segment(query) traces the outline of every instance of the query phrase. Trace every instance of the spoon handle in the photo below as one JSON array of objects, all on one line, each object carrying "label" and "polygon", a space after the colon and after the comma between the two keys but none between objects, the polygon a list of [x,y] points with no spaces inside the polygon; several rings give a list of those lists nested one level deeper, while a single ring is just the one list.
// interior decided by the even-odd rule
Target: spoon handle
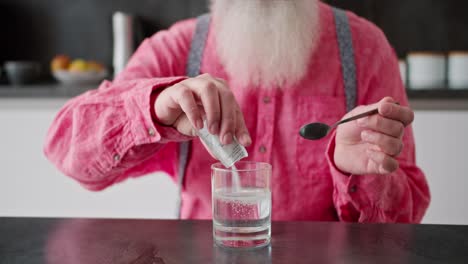
[{"label": "spoon handle", "polygon": [[373,115],[378,113],[378,109],[375,109],[368,111],[346,119],[344,119],[334,124],[332,127],[335,127],[341,124],[345,123],[358,119],[369,116]]}]

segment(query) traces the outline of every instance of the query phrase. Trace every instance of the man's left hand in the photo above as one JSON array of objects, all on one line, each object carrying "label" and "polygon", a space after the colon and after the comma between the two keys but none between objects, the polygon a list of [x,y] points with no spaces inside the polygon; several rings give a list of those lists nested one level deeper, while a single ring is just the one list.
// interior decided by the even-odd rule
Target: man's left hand
[{"label": "man's left hand", "polygon": [[403,150],[403,136],[405,127],[411,124],[414,119],[414,113],[410,108],[398,105],[394,99],[388,97],[373,105],[363,106],[355,108],[343,118],[347,118],[359,114],[374,108],[378,108],[379,113],[375,115],[364,118],[338,126],[336,137],[336,145],[334,155],[334,161],[338,169],[345,173],[362,175],[369,174],[388,174],[393,172],[398,169],[399,164],[396,158]]}]

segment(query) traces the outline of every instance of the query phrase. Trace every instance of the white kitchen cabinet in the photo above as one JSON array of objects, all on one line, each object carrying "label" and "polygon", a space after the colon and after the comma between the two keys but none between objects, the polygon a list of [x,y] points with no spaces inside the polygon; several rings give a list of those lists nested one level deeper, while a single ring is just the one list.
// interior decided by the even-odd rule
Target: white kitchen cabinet
[{"label": "white kitchen cabinet", "polygon": [[[175,214],[176,187],[169,178],[161,174],[151,175],[134,180],[130,180],[101,192],[96,193],[87,191],[70,179],[62,175],[46,160],[42,152],[42,146],[47,129],[64,100],[38,99],[0,99],[0,160],[2,175],[0,185],[0,216],[104,217],[127,218],[173,218]],[[418,164],[425,172],[430,184],[432,195],[432,201],[424,221],[426,223],[451,224],[468,224],[468,210],[464,209],[468,199],[468,193],[465,189],[468,185],[468,111],[417,111],[414,125],[417,147]]]},{"label": "white kitchen cabinet", "polygon": [[43,154],[42,148],[45,136],[48,128],[58,110],[65,100],[38,99],[31,100],[21,99],[0,99],[0,162],[2,175],[0,185],[0,216],[78,217],[151,218],[173,218],[175,214],[175,207],[176,187],[170,179],[162,174],[151,175],[134,180],[130,180],[101,192],[89,192],[69,178],[62,175],[46,159]]},{"label": "white kitchen cabinet", "polygon": [[417,161],[419,166],[423,169],[429,182],[432,195],[432,199],[430,207],[424,219],[424,223],[449,224],[468,224],[468,212],[466,204],[468,203],[468,111],[416,111],[414,127],[416,141]]}]

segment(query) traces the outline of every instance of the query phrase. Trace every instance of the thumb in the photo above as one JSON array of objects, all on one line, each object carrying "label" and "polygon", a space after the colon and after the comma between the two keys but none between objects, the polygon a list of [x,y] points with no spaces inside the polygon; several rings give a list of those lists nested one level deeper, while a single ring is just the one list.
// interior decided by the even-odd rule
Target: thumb
[{"label": "thumb", "polygon": [[373,108],[377,108],[379,109],[379,113],[381,113],[381,106],[384,104],[389,103],[396,104],[400,105],[399,104],[393,97],[386,96],[388,97],[385,97],[378,102],[370,105],[369,106],[368,110],[371,110]]},{"label": "thumb", "polygon": [[378,109],[379,110],[379,114],[383,115],[383,105],[388,104],[393,104],[400,105],[398,101],[391,97],[385,97],[377,103],[375,105]]},{"label": "thumb", "polygon": [[357,112],[358,113],[367,112],[365,111],[370,111],[373,109],[378,109],[380,115],[381,114],[382,116],[382,106],[385,104],[390,104],[388,103],[400,105],[399,104],[394,98],[390,97],[385,97],[378,102],[373,104],[360,106],[356,108],[352,112],[353,114]]},{"label": "thumb", "polygon": [[399,102],[394,99],[393,97],[387,97],[389,96],[385,97],[377,103],[377,105],[381,105],[385,103],[391,103],[399,105]]},{"label": "thumb", "polygon": [[178,119],[174,122],[173,127],[176,128],[177,131],[182,134],[191,137],[195,137],[198,135],[197,134],[194,127],[192,125],[188,118],[185,114],[181,114]]}]

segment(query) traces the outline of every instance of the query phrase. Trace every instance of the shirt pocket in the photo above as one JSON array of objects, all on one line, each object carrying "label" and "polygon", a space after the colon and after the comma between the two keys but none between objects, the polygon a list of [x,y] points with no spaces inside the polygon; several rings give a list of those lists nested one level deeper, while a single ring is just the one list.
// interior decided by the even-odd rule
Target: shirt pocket
[{"label": "shirt pocket", "polygon": [[[296,124],[298,131],[304,124],[319,122],[331,125],[340,120],[346,114],[346,100],[344,96],[302,96],[298,101],[296,112],[297,112]],[[309,183],[318,181],[323,182],[323,177],[328,173],[328,167],[326,157],[326,150],[331,138],[330,135],[322,139],[313,141],[304,139],[300,136],[296,137],[296,155],[295,159],[298,173]]]}]

